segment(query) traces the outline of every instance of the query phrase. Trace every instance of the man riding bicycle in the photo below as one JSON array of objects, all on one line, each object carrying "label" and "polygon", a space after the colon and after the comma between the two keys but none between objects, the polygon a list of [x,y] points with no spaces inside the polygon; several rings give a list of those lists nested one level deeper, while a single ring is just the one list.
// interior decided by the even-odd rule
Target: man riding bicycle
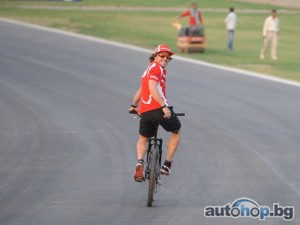
[{"label": "man riding bicycle", "polygon": [[147,144],[149,139],[154,136],[156,128],[156,124],[160,124],[165,130],[171,133],[167,147],[167,153],[165,161],[161,168],[161,173],[165,175],[169,175],[171,171],[172,161],[180,141],[180,133],[181,123],[169,105],[166,96],[166,90],[165,86],[166,82],[166,67],[172,59],[171,56],[174,54],[166,44],[162,44],[157,46],[154,52],[150,57],[150,63],[141,78],[141,84],[134,97],[133,102],[129,110],[130,111],[137,111],[141,118],[140,120],[139,131],[140,136],[137,142],[137,162],[134,177],[135,181],[140,182],[144,181],[143,167],[144,169],[144,159],[147,149]]}]

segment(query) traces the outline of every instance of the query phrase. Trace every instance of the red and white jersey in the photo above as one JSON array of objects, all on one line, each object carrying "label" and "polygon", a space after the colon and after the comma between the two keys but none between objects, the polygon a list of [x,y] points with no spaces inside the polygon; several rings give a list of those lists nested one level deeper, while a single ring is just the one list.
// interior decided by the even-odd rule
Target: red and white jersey
[{"label": "red and white jersey", "polygon": [[153,80],[157,82],[158,82],[158,84],[157,88],[159,92],[161,97],[164,101],[164,102],[168,107],[168,102],[166,98],[165,86],[166,80],[166,69],[162,67],[157,63],[156,62],[152,62],[143,74],[141,78],[141,97],[140,102],[139,113],[141,113],[156,109],[161,108],[161,105],[153,99],[150,93],[149,86],[149,80]]}]

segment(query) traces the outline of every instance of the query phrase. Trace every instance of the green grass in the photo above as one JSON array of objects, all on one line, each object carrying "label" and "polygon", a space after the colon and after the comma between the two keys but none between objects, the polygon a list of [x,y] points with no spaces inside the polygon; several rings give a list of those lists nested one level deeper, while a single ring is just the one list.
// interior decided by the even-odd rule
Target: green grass
[{"label": "green grass", "polygon": [[181,7],[186,8],[193,2],[198,2],[199,7],[204,8],[227,8],[233,6],[237,8],[268,9],[270,9],[270,6],[265,4],[264,5],[260,4],[260,5],[243,2],[242,0],[207,0],[195,1],[173,0],[163,0],[165,1],[157,0],[146,1],[138,0],[83,0],[80,2],[66,2],[48,1],[44,1],[14,0],[0,0],[1,4],[10,5],[50,5],[54,6],[58,5],[71,6],[69,5],[82,6],[131,6],[156,7]]},{"label": "green grass", "polygon": [[[266,60],[262,61],[258,58],[260,49],[263,42],[261,34],[262,26],[264,19],[268,14],[259,12],[255,13],[242,13],[240,9],[266,9],[279,8],[273,6],[244,3],[242,1],[222,0],[202,0],[200,5],[204,8],[223,8],[225,12],[213,12],[204,10],[203,15],[205,22],[207,42],[206,52],[202,54],[197,53],[183,54],[184,56],[209,62],[258,72],[270,74],[288,79],[300,81],[300,67],[298,61],[300,58],[300,49],[298,38],[300,35],[300,29],[298,29],[298,22],[300,18],[300,12],[290,13],[279,13],[281,28],[279,42],[279,60],[273,61],[266,57]],[[20,20],[26,22],[32,23],[103,38],[147,48],[152,49],[159,43],[168,43],[177,54],[181,54],[176,46],[176,40],[177,32],[171,25],[172,21],[178,16],[179,12],[173,12],[166,9],[164,12],[150,11],[103,11],[36,9],[26,9],[18,7],[26,5],[55,6],[120,6],[167,7],[179,7],[186,8],[190,4],[180,0],[165,1],[157,0],[150,1],[130,0],[125,1],[117,0],[86,0],[74,3],[41,1],[6,1],[0,0],[0,16]],[[229,55],[226,50],[226,31],[223,21],[228,8],[233,5],[237,8],[238,18],[238,28],[236,34],[235,51]],[[187,24],[187,19],[183,19],[182,22]]]}]

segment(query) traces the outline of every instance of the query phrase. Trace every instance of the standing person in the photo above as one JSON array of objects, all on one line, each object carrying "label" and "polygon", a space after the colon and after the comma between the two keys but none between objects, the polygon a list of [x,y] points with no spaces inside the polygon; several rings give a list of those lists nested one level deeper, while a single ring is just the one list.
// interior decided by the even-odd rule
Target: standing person
[{"label": "standing person", "polygon": [[270,16],[266,18],[264,23],[263,30],[263,35],[264,43],[260,53],[260,59],[264,60],[263,59],[265,58],[265,54],[269,47],[269,46],[271,42],[271,56],[273,60],[277,60],[277,48],[278,42],[279,22],[279,18],[277,17],[277,13],[275,9],[273,9]]},{"label": "standing person", "polygon": [[233,51],[234,41],[234,33],[236,28],[237,20],[237,16],[235,12],[233,7],[232,6],[229,10],[229,12],[224,21],[226,25],[227,33],[228,36],[227,47],[228,52],[232,52]]},{"label": "standing person", "polygon": [[171,56],[174,54],[167,45],[163,44],[157,46],[154,52],[150,57],[150,63],[141,78],[141,84],[134,97],[133,102],[128,111],[137,111],[141,117],[139,128],[139,138],[137,142],[137,162],[134,177],[135,181],[142,182],[144,179],[143,169],[144,165],[144,158],[146,153],[148,140],[154,136],[156,125],[158,122],[166,131],[171,132],[171,135],[167,147],[167,152],[166,159],[161,168],[161,173],[168,176],[171,172],[172,160],[180,141],[180,133],[181,123],[170,107],[166,95],[166,67],[172,59]]},{"label": "standing person", "polygon": [[200,32],[201,28],[202,25],[203,27],[203,20],[201,11],[197,9],[197,5],[196,3],[192,3],[191,6],[191,8],[182,13],[177,19],[181,19],[182,17],[189,16],[189,23],[190,35],[195,33]]}]

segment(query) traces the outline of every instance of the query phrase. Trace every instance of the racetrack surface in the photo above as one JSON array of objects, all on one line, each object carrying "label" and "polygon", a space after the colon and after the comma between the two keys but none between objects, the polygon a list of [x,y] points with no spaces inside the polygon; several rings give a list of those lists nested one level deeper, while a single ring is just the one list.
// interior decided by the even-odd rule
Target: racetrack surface
[{"label": "racetrack surface", "polygon": [[[186,112],[186,117],[182,118],[182,141],[174,160],[172,175],[163,178],[162,185],[155,196],[154,207],[146,208],[147,183],[134,183],[133,176],[135,164],[135,146],[138,135],[138,120],[127,113],[141,76],[148,63],[149,53],[132,49],[5,22],[1,20],[0,25],[0,180],[0,225],[65,225],[170,224],[174,225],[225,224],[257,224],[261,222],[256,218],[204,218],[205,206],[222,206],[241,197],[251,198],[262,206],[272,207],[273,202],[284,206],[295,206],[295,219],[287,224],[299,224],[300,218],[297,213],[300,206],[300,101],[300,87],[244,75],[183,60],[175,57],[168,67],[168,97],[176,112]],[[262,224],[286,224],[282,218],[267,218]],[[168,135],[159,130],[166,143]]]}]

